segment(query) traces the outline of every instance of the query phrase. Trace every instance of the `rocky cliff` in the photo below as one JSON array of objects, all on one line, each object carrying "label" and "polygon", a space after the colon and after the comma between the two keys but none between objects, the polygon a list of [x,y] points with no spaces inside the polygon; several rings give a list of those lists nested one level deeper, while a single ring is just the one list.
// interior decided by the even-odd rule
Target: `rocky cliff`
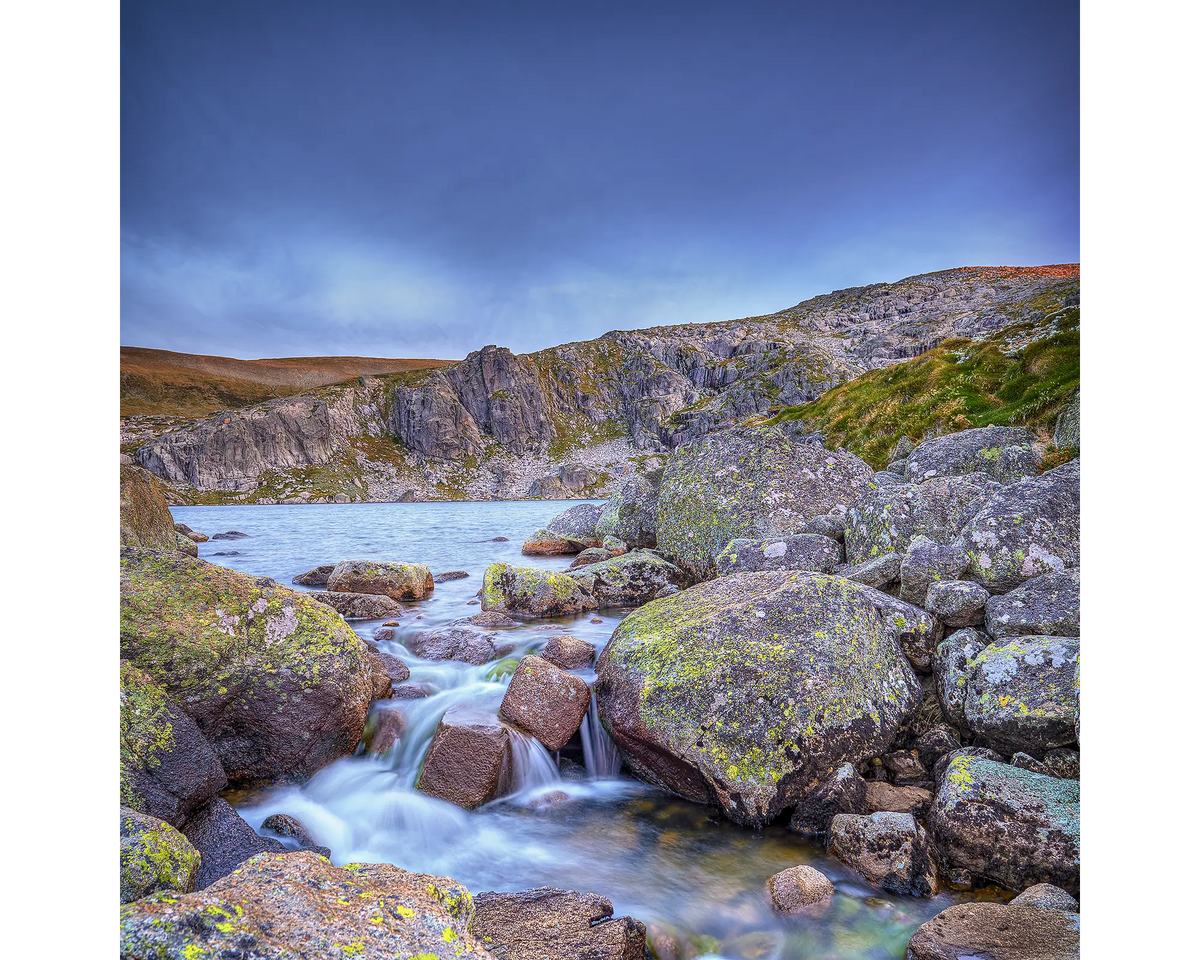
[{"label": "rocky cliff", "polygon": [[950,340],[988,340],[1013,327],[1045,331],[1044,318],[1079,303],[1078,265],[1031,268],[964,268],[826,294],[774,314],[739,320],[620,331],[522,356],[493,344],[446,368],[364,377],[296,396],[226,411],[161,432],[154,423],[127,417],[122,426],[124,450],[190,502],[272,502],[606,496],[623,475],[660,466],[669,450],[723,426],[797,407],[866,372],[905,361]]}]

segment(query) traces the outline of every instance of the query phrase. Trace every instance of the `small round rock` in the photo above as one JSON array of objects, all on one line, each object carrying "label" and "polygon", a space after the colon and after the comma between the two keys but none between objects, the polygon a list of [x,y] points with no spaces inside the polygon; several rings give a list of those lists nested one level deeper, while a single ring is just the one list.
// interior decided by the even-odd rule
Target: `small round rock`
[{"label": "small round rock", "polygon": [[799,865],[779,872],[768,879],[767,890],[775,910],[781,913],[790,914],[802,912],[808,908],[821,906],[831,901],[834,891],[833,883],[821,872],[807,865]]}]

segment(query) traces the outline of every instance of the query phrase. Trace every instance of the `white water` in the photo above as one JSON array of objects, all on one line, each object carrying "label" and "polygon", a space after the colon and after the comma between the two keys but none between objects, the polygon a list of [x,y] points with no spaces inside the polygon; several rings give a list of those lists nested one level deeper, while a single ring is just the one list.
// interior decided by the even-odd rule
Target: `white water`
[{"label": "white water", "polygon": [[619,751],[600,721],[596,698],[593,691],[588,713],[584,719],[580,730],[586,770],[592,779],[611,779],[620,775],[621,761]]}]

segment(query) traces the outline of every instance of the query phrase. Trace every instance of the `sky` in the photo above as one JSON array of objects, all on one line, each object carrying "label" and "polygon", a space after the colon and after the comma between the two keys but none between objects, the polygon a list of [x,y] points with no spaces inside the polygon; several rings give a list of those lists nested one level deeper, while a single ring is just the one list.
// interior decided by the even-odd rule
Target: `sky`
[{"label": "sky", "polygon": [[781,310],[819,293],[964,265],[1032,265],[1079,260],[1079,15],[1077,2],[987,2],[689,3],[306,0],[127,0],[122,4],[121,343],[243,358],[321,355],[459,358],[489,342],[524,352],[647,325],[737,318]]}]

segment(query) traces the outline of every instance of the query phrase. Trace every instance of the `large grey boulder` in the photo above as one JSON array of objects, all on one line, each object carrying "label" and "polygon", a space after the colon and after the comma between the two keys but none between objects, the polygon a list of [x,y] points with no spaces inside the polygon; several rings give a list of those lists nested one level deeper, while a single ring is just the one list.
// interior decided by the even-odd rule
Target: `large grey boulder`
[{"label": "large grey boulder", "polygon": [[734,573],[758,572],[770,570],[801,570],[831,574],[842,558],[842,547],[837,541],[819,534],[804,533],[789,536],[756,540],[740,538],[731,541],[715,558],[716,573],[721,577]]},{"label": "large grey boulder", "polygon": [[953,629],[982,624],[984,621],[985,607],[990,597],[986,589],[977,584],[967,581],[946,580],[932,582],[927,589],[925,607],[948,628]]},{"label": "large grey boulder", "polygon": [[982,473],[1001,481],[1008,481],[1037,472],[1041,459],[1035,448],[1037,442],[1034,434],[1025,428],[989,426],[963,431],[925,441],[917,446],[907,458],[905,477],[911,482],[923,482],[933,477]]},{"label": "large grey boulder", "polygon": [[967,565],[967,556],[958,544],[942,545],[923,535],[918,535],[910,543],[901,565],[901,580],[900,597],[906,601],[922,607],[926,606],[928,589],[932,583],[940,581],[954,581],[959,579]]},{"label": "large grey boulder", "polygon": [[597,534],[596,525],[603,511],[603,506],[598,504],[584,503],[570,508],[555,516],[547,525],[546,529],[551,533],[578,545],[577,549],[600,545],[604,536]]},{"label": "large grey boulder", "polygon": [[985,609],[986,631],[994,638],[1029,635],[1080,636],[1080,576],[1079,567],[1033,578],[1007,594],[992,596],[987,602]]},{"label": "large grey boulder", "polygon": [[967,729],[966,704],[971,660],[988,645],[988,638],[979,631],[971,628],[965,628],[952,634],[938,644],[935,650],[933,669],[939,703],[945,718],[960,729]]},{"label": "large grey boulder", "polygon": [[636,475],[625,481],[615,492],[604,507],[595,525],[596,534],[601,537],[616,537],[625,542],[632,548],[643,547],[657,547],[656,514],[662,479],[662,471],[658,470],[644,476]]},{"label": "large grey boulder", "polygon": [[620,624],[598,660],[595,690],[602,720],[634,774],[698,802],[716,802],[735,822],[761,825],[804,798],[839,766],[885,753],[920,702],[920,685],[895,640],[895,632],[868,597],[871,589],[838,577],[802,572],[736,574],[696,586],[637,609]]},{"label": "large grey boulder", "polygon": [[972,958],[991,960],[1077,960],[1080,956],[1080,918],[1078,914],[1040,909],[1014,901],[1009,904],[989,902],[962,903],[948,908],[923,924],[911,938],[906,955],[907,960],[966,960]]},{"label": "large grey boulder", "polygon": [[778,428],[729,428],[678,447],[666,466],[657,509],[658,548],[669,558],[696,576],[711,576],[716,555],[734,538],[760,539],[794,533],[807,520],[855,502],[867,491],[873,470],[859,458],[845,452],[832,453],[814,445],[793,443]]},{"label": "large grey boulder", "polygon": [[593,598],[599,607],[637,606],[649,601],[665,589],[680,588],[690,581],[682,570],[650,551],[638,549],[567,573]]}]

